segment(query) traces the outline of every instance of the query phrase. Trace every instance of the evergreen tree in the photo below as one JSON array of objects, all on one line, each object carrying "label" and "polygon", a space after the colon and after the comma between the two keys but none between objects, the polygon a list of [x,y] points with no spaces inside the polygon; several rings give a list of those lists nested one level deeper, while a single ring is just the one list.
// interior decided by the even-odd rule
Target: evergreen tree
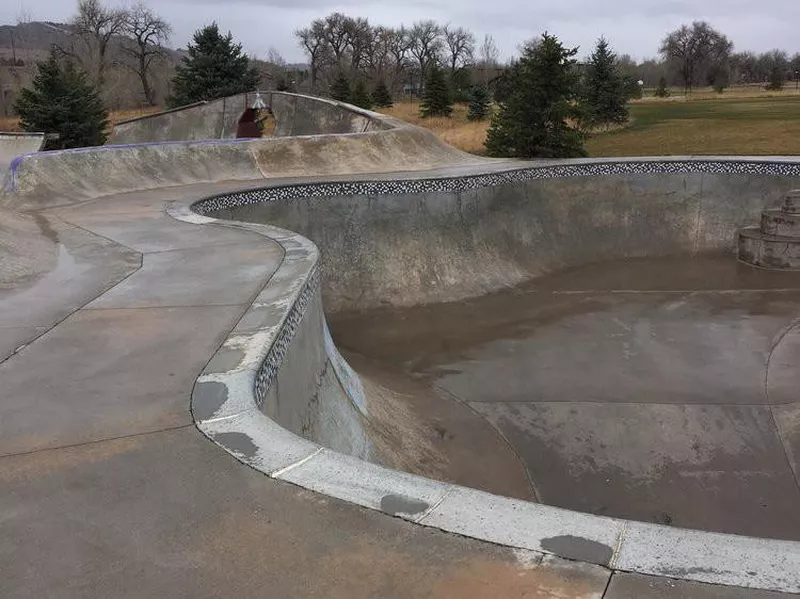
[{"label": "evergreen tree", "polygon": [[231,32],[224,36],[220,34],[217,24],[213,23],[195,32],[192,43],[188,45],[188,56],[182,57],[182,64],[176,67],[176,74],[172,81],[173,94],[168,100],[168,104],[173,107],[180,106],[204,100],[209,100],[252,91],[257,88],[260,78],[256,68],[242,52],[242,45],[234,42]]},{"label": "evergreen tree", "polygon": [[368,109],[372,108],[372,99],[367,90],[365,82],[360,79],[356,83],[349,103],[361,108]]},{"label": "evergreen tree", "polygon": [[585,85],[585,98],[586,108],[589,124],[596,125],[614,124],[626,122],[629,116],[626,93],[623,77],[619,73],[616,56],[612,51],[608,42],[605,38],[601,37],[598,41],[594,51],[588,62]]},{"label": "evergreen tree", "polygon": [[567,49],[555,37],[545,33],[539,41],[526,45],[519,60],[504,75],[502,99],[495,97],[499,102],[499,107],[492,119],[486,142],[487,152],[493,156],[507,156],[525,158],[539,157],[554,158],[585,156],[586,152],[583,146],[583,133],[570,124],[580,117],[580,111],[575,102],[577,98],[577,81],[575,69],[577,49]]},{"label": "evergreen tree", "polygon": [[393,101],[390,93],[385,83],[381,80],[378,84],[372,96],[373,104],[377,107],[382,107],[387,108],[392,107]]},{"label": "evergreen tree", "polygon": [[482,86],[477,86],[471,91],[469,110],[467,116],[468,120],[473,121],[486,119],[489,111],[490,99],[488,90]]},{"label": "evergreen tree", "polygon": [[450,91],[444,74],[441,68],[437,65],[431,65],[426,80],[420,110],[421,117],[426,118],[434,116],[440,116],[449,117],[453,109],[453,103]]},{"label": "evergreen tree", "polygon": [[655,96],[661,98],[667,98],[670,94],[667,84],[666,78],[663,75],[659,80],[658,86],[655,92]]},{"label": "evergreen tree", "polygon": [[351,98],[350,83],[347,77],[341,71],[338,76],[334,81],[330,88],[331,97],[335,100],[343,102],[350,102]]},{"label": "evergreen tree", "polygon": [[637,79],[629,75],[622,76],[624,91],[624,96],[626,100],[637,99],[641,99],[643,96],[642,86]]},{"label": "evergreen tree", "polygon": [[22,128],[26,131],[52,133],[58,134],[58,139],[47,142],[47,149],[62,149],[101,145],[105,142],[108,113],[96,89],[89,81],[88,77],[84,72],[77,70],[71,62],[60,62],[52,51],[47,61],[37,63],[37,73],[34,78],[32,88],[23,89],[14,106],[15,110],[19,115]]},{"label": "evergreen tree", "polygon": [[784,69],[778,64],[776,64],[771,68],[769,82],[765,89],[772,91],[781,91],[783,88],[785,80],[784,73]]}]

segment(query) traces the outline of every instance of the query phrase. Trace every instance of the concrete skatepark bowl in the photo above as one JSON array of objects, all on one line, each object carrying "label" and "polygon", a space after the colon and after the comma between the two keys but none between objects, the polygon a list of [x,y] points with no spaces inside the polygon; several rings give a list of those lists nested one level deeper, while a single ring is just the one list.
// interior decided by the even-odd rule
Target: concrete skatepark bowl
[{"label": "concrete skatepark bowl", "polygon": [[[165,435],[186,418],[186,381],[192,381],[190,422],[219,447],[266,476],[246,484],[269,496],[273,485],[286,484],[387,514],[370,525],[370,536],[388,544],[399,519],[415,534],[438,535],[467,547],[473,538],[513,550],[519,563],[533,563],[539,596],[600,597],[777,597],[800,592],[800,492],[797,481],[800,429],[797,361],[800,356],[800,273],[764,271],[736,261],[737,233],[800,186],[800,161],[789,158],[663,158],[526,163],[481,160],[443,146],[427,132],[345,105],[289,94],[264,94],[276,116],[276,138],[228,142],[230,108],[248,98],[226,99],[214,131],[187,133],[192,109],[215,115],[212,103],[125,124],[126,146],[24,156],[13,163],[3,204],[9,212],[4,239],[34,243],[37,231],[84,249],[92,244],[80,235],[98,235],[118,257],[72,293],[73,316],[55,301],[30,305],[30,282],[41,291],[76,270],[75,264],[41,266],[9,251],[12,267],[3,310],[39,310],[37,322],[16,326],[0,369],[3,460],[155,431]],[[170,319],[142,328],[139,335],[172,335],[169,360],[144,364],[142,355],[128,352],[113,370],[119,406],[100,391],[103,371],[93,363],[74,383],[83,421],[72,425],[41,380],[36,394],[31,371],[52,345],[64,369],[79,370],[63,349],[82,321],[179,308],[229,311],[197,342],[183,339],[199,321]],[[159,393],[137,394],[131,369],[157,376],[171,362],[165,380],[178,375],[185,386],[171,386],[166,414]],[[2,500],[14,531],[26,530],[24,512],[14,494]],[[214,483],[199,488],[186,485],[204,509],[217,493]],[[522,588],[481,592],[470,585],[472,596],[523,596]],[[292,558],[309,564],[316,531]],[[219,478],[244,465],[197,467]],[[518,580],[527,565],[491,580]],[[413,596],[470,596],[426,589]],[[142,144],[154,129],[161,132],[163,144]],[[178,142],[193,135],[219,138],[214,142]],[[62,415],[64,422],[54,425],[45,407]],[[118,346],[103,347],[105,364]],[[144,472],[161,470],[150,460]]]}]

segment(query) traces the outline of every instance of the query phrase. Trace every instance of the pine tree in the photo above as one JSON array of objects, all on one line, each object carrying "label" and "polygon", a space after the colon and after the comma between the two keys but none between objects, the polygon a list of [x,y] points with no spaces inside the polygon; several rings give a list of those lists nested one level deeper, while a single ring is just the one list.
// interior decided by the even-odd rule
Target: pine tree
[{"label": "pine tree", "polygon": [[192,43],[188,45],[188,56],[183,56],[181,65],[177,66],[175,76],[172,81],[173,94],[168,100],[168,104],[173,107],[180,106],[204,100],[210,100],[252,91],[258,86],[260,78],[256,69],[247,56],[242,53],[242,44],[235,43],[230,32],[224,36],[220,34],[217,24],[213,23],[195,32]]},{"label": "pine tree", "polygon": [[670,94],[667,84],[666,78],[663,75],[659,80],[658,86],[655,92],[655,96],[661,98],[667,98]]},{"label": "pine tree", "polygon": [[784,73],[784,69],[778,64],[774,64],[771,70],[769,82],[765,88],[770,91],[781,91],[783,88],[785,80]]},{"label": "pine tree", "polygon": [[470,103],[467,118],[471,121],[482,120],[486,118],[489,110],[490,98],[488,90],[482,86],[477,86],[472,91],[470,95]]},{"label": "pine tree", "polygon": [[330,88],[331,97],[335,100],[343,102],[350,102],[351,98],[350,83],[348,79],[341,71],[334,81]]},{"label": "pine tree", "polygon": [[105,142],[108,113],[96,89],[89,81],[88,77],[84,72],[77,70],[71,62],[61,62],[53,51],[46,61],[37,63],[37,73],[34,78],[32,88],[23,89],[14,107],[20,118],[23,130],[58,134],[58,138],[47,142],[47,149],[62,149],[101,145]]},{"label": "pine tree", "polygon": [[622,123],[627,121],[629,117],[625,87],[623,78],[619,73],[616,56],[612,51],[608,42],[605,38],[601,37],[598,41],[594,51],[587,64],[587,69],[585,85],[585,98],[588,120],[591,125],[601,125]]},{"label": "pine tree", "polygon": [[436,65],[432,65],[429,70],[426,80],[420,110],[420,114],[422,118],[426,118],[434,116],[440,116],[449,117],[453,109],[453,103],[448,85],[444,74],[441,68]]},{"label": "pine tree", "polygon": [[393,100],[386,84],[381,80],[376,87],[372,96],[373,104],[377,107],[388,108],[393,106]]},{"label": "pine tree", "polygon": [[507,156],[525,158],[539,157],[554,158],[585,156],[582,133],[570,123],[580,117],[580,111],[575,102],[577,98],[577,81],[575,69],[577,49],[566,49],[555,37],[545,33],[540,40],[526,45],[519,61],[506,71],[500,90],[499,107],[492,119],[486,142],[487,152],[493,156]]},{"label": "pine tree", "polygon": [[637,99],[641,99],[643,96],[642,86],[638,80],[628,74],[622,77],[624,92],[624,96],[626,100]]},{"label": "pine tree", "polygon": [[357,81],[353,91],[350,103],[360,108],[369,109],[372,107],[372,99],[367,90],[365,82],[361,79]]}]

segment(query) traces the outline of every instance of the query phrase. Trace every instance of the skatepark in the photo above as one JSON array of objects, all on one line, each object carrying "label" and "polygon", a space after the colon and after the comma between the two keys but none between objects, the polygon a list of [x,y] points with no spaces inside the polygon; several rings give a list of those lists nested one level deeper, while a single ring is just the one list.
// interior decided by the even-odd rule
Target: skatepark
[{"label": "skatepark", "polygon": [[800,401],[797,396],[800,349],[800,282],[792,190],[800,188],[800,160],[789,157],[679,157],[527,162],[483,159],[449,148],[424,129],[336,102],[284,93],[262,93],[276,120],[273,138],[233,140],[237,117],[254,95],[228,98],[121,123],[105,147],[48,152],[9,149],[0,208],[0,436],[2,491],[1,596],[246,596],[593,597],[781,597],[800,592]]}]

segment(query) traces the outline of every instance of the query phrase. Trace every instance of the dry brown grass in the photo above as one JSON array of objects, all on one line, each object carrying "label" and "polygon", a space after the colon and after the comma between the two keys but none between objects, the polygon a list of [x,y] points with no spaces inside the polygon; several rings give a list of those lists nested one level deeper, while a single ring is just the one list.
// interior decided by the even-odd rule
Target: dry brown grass
[{"label": "dry brown grass", "polygon": [[[109,115],[109,127],[113,127],[117,122],[135,118],[161,111],[164,108],[156,107],[146,107],[144,108],[115,111],[111,111]],[[18,117],[6,116],[0,117],[0,131],[11,131],[9,132],[21,131]]]},{"label": "dry brown grass", "polygon": [[395,104],[391,109],[377,109],[383,113],[416,125],[430,129],[435,134],[446,143],[467,152],[482,154],[484,150],[484,143],[489,123],[488,120],[480,121],[469,121],[466,117],[469,106],[461,104],[456,105],[452,116],[448,118],[438,117],[422,119],[419,115],[419,102],[403,102]]},{"label": "dry brown grass", "polygon": [[11,132],[16,132],[21,130],[19,126],[19,122],[17,117],[5,116],[0,116],[0,131]]}]

